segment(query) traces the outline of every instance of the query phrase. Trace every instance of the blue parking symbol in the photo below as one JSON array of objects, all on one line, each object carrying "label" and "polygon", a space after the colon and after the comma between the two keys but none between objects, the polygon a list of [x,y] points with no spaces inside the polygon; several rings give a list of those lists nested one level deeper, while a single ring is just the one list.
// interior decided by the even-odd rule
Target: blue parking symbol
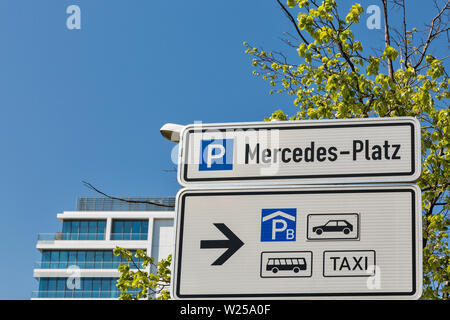
[{"label": "blue parking symbol", "polygon": [[218,170],[233,170],[233,153],[234,139],[211,139],[209,140],[201,140],[200,158],[199,165],[199,171]]},{"label": "blue parking symbol", "polygon": [[297,208],[285,208],[283,209],[262,209],[261,224],[261,242],[276,241],[296,241],[296,222]]}]

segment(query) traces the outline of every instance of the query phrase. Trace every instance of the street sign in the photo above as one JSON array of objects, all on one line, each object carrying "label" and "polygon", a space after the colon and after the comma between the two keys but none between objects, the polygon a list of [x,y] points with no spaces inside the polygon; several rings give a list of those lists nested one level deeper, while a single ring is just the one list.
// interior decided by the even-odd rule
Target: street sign
[{"label": "street sign", "polygon": [[267,298],[273,299],[302,298],[383,298],[418,299],[422,291],[422,265],[421,196],[420,189],[414,185],[349,186],[280,187],[201,189],[182,189],[177,196],[176,239],[171,292],[176,299]]},{"label": "street sign", "polygon": [[420,124],[415,118],[405,117],[401,118],[372,118],[362,119],[241,123],[189,125],[184,128],[181,134],[178,171],[178,180],[181,185],[188,186],[207,184],[233,184],[237,185],[248,184],[312,184],[394,182],[411,182],[417,180],[421,173]]}]

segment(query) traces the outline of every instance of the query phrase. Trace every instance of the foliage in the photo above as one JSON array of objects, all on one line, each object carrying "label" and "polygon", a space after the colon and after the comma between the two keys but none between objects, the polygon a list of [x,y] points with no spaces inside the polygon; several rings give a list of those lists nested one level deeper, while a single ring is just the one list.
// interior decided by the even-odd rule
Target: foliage
[{"label": "foliage", "polygon": [[[424,299],[448,298],[450,272],[448,240],[449,220],[449,178],[450,172],[449,133],[450,112],[448,107],[449,91],[449,79],[442,60],[428,53],[432,42],[449,29],[443,21],[448,15],[448,0],[432,20],[428,30],[423,31],[425,39],[418,37],[418,29],[407,30],[405,22],[397,38],[390,37],[387,18],[385,24],[385,44],[378,53],[365,54],[362,43],[356,39],[352,29],[360,20],[364,9],[356,2],[345,15],[339,12],[336,0],[287,0],[287,8],[278,0],[282,9],[292,23],[297,34],[285,42],[296,52],[294,60],[279,52],[267,52],[244,43],[246,53],[253,57],[254,74],[269,82],[270,94],[281,93],[291,96],[297,113],[289,117],[279,109],[265,120],[277,119],[281,120],[328,119],[410,116],[415,117],[422,123],[422,174],[418,184],[422,190],[423,207]],[[406,2],[397,0],[392,4],[403,6],[405,16]],[[387,15],[387,0],[382,0]],[[292,18],[295,11],[297,18]]]},{"label": "foliage", "polygon": [[[171,275],[170,266],[172,261],[172,257],[170,254],[167,258],[160,261],[155,265],[154,262],[154,258],[147,256],[144,250],[137,250],[134,258],[140,259],[142,263],[140,266],[135,263],[132,252],[126,249],[118,247],[113,250],[115,256],[120,256],[127,261],[132,263],[136,269],[134,270],[127,264],[121,264],[118,269],[121,274],[117,282],[117,288],[121,291],[120,300],[127,300],[150,299],[165,300],[170,299],[170,293],[168,289],[170,282]],[[152,268],[157,271],[153,273],[144,270],[151,270]]]}]

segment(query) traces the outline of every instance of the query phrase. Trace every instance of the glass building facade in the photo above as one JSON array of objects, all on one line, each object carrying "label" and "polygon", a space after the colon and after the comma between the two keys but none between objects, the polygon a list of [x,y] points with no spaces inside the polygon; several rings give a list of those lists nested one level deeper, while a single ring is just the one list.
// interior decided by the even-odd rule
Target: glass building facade
[{"label": "glass building facade", "polygon": [[[143,260],[134,257],[138,249],[144,250],[157,261],[172,253],[173,231],[173,222],[174,214],[173,210],[174,198],[135,198],[141,201],[149,199],[156,204],[128,203],[109,199],[95,198],[80,198],[78,202],[78,211],[71,211],[58,214],[58,218],[62,223],[62,231],[51,234],[38,234],[37,248],[41,253],[41,259],[35,265],[34,276],[38,281],[38,290],[32,293],[32,299],[116,299],[121,295],[117,287],[117,281],[120,275],[118,268],[120,264],[127,264],[132,269],[141,268]],[[127,261],[113,254],[113,248],[119,246],[129,249],[133,254],[133,261]],[[128,293],[137,293],[135,290]],[[148,230],[151,225],[153,230]]]},{"label": "glass building facade", "polygon": [[62,235],[62,240],[105,240],[105,236],[106,220],[68,220],[63,222]]},{"label": "glass building facade", "polygon": [[113,220],[111,238],[111,240],[147,240],[148,234],[148,220]]},{"label": "glass building facade", "polygon": [[112,250],[42,250],[42,260],[39,262],[37,267],[43,269],[65,269],[72,266],[76,266],[82,269],[117,269],[120,264],[128,264],[131,268],[135,268],[135,263],[141,268],[142,260],[134,257],[136,250],[129,250],[133,253],[133,259],[134,263],[127,261],[119,256],[115,256]]},{"label": "glass building facade", "polygon": [[41,278],[39,284],[39,290],[37,294],[37,298],[117,298],[120,296],[120,292],[116,286],[117,278],[109,278],[89,277],[77,279],[73,279],[65,277],[54,277],[50,278]]}]

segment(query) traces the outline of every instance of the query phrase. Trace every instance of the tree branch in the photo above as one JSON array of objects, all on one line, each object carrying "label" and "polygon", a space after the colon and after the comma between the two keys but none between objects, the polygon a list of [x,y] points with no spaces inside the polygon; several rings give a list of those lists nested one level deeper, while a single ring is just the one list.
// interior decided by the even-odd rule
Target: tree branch
[{"label": "tree branch", "polygon": [[404,62],[405,70],[407,69],[408,57],[408,40],[407,33],[406,14],[406,5],[405,0],[402,0],[403,19],[403,27],[404,45]]},{"label": "tree branch", "polygon": [[115,200],[121,201],[129,203],[136,203],[149,204],[154,205],[160,207],[174,208],[176,206],[172,205],[168,205],[155,202],[146,200],[135,200],[122,198],[109,195],[101,191],[95,187],[91,184],[85,181],[82,181],[84,185],[85,186],[90,189],[110,199]]},{"label": "tree branch", "polygon": [[[382,0],[383,7],[384,13],[384,21],[385,33],[384,31],[385,37],[385,47],[391,46],[390,45],[390,39],[389,28],[388,19],[387,4],[387,0]],[[390,78],[394,81],[395,81],[394,77],[394,73],[392,60],[389,58],[387,59],[388,67],[388,74]]]},{"label": "tree branch", "polygon": [[281,2],[280,0],[277,0],[278,3],[291,22],[294,26],[298,35],[300,36],[303,41],[306,45],[309,45],[309,43],[302,34],[299,28],[298,27],[296,20],[294,18],[287,9]]},{"label": "tree branch", "polygon": [[[444,12],[450,8],[450,0],[447,0],[446,4],[444,6],[432,20],[431,23],[428,34],[427,39],[424,45],[423,50],[419,59],[415,65],[414,64],[414,69],[418,69],[417,68],[422,62],[426,54],[428,48],[434,38],[443,31],[443,30],[440,30],[438,25],[438,30],[434,31],[435,25],[436,23],[444,13]],[[448,29],[444,29],[444,30],[445,31],[449,30]],[[387,0],[382,0],[385,1]]]}]

